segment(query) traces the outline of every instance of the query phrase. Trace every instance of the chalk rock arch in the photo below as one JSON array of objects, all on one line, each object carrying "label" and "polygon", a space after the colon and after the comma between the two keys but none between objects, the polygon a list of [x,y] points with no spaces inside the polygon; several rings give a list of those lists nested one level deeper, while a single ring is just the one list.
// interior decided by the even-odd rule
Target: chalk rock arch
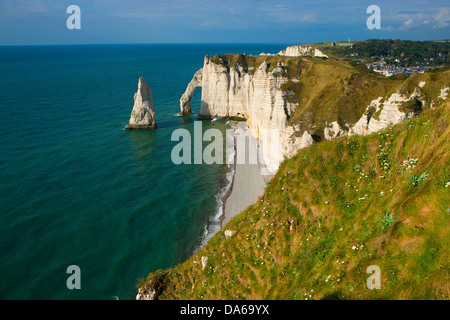
[{"label": "chalk rock arch", "polygon": [[191,104],[191,100],[196,88],[202,86],[202,83],[203,69],[199,69],[194,75],[193,78],[188,85],[185,92],[184,93],[180,99],[180,107],[181,111],[180,114],[183,115],[192,115]]}]

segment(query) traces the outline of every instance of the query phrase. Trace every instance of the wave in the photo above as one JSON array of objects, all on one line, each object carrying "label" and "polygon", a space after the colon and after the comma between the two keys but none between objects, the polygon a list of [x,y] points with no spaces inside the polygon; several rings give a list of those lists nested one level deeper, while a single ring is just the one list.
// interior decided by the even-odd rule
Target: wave
[{"label": "wave", "polygon": [[225,175],[225,186],[220,187],[218,192],[216,195],[216,208],[215,213],[205,225],[203,234],[199,243],[195,248],[193,254],[194,254],[205,246],[212,237],[221,229],[222,217],[224,213],[223,211],[225,198],[229,191],[232,186],[233,179],[235,170],[234,167],[235,150],[234,141],[234,130],[226,130],[226,160],[228,171]]},{"label": "wave", "polygon": [[193,113],[189,115],[185,115],[178,113],[177,113],[172,116],[179,117],[194,117],[199,115],[197,113]]}]

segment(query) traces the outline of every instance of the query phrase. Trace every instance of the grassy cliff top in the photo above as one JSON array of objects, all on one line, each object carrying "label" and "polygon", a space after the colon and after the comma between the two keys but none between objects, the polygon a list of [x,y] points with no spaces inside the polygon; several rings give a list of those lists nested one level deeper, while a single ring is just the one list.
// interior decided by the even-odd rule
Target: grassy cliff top
[{"label": "grassy cliff top", "polygon": [[[449,99],[434,110],[426,110],[419,116],[375,134],[364,136],[345,137],[312,145],[283,163],[261,198],[253,205],[236,217],[212,238],[206,246],[187,261],[171,269],[153,272],[137,285],[144,290],[156,289],[161,299],[449,299],[448,275],[449,269],[450,211],[450,115]],[[366,287],[367,267],[377,265],[381,271],[381,289],[370,290]],[[203,271],[201,261],[202,256],[209,257],[207,266]],[[225,237],[225,229],[235,232],[230,239]]]},{"label": "grassy cliff top", "polygon": [[238,65],[243,68],[248,74],[253,74],[265,60],[268,65],[268,72],[272,72],[281,62],[285,67],[284,75],[290,79],[300,78],[302,71],[310,60],[306,57],[288,57],[275,55],[271,56],[250,56],[242,54],[226,54],[224,55],[215,55],[211,57],[211,61],[217,64],[221,64],[225,66],[229,69],[234,68]]}]

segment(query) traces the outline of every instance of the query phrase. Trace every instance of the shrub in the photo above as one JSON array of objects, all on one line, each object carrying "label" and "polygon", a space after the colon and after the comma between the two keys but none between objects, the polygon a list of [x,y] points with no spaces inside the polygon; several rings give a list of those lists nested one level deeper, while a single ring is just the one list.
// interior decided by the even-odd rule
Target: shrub
[{"label": "shrub", "polygon": [[388,229],[394,222],[394,218],[392,214],[390,213],[386,213],[382,221],[381,222],[382,226],[382,230]]}]

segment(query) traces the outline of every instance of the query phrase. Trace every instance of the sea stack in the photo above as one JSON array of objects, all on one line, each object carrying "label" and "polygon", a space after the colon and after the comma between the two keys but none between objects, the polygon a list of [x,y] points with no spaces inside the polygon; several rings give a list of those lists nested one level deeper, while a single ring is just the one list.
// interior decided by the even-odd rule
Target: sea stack
[{"label": "sea stack", "polygon": [[134,96],[134,104],[129,122],[125,130],[147,130],[156,128],[156,121],[154,105],[150,88],[143,77],[139,77],[138,89]]}]

